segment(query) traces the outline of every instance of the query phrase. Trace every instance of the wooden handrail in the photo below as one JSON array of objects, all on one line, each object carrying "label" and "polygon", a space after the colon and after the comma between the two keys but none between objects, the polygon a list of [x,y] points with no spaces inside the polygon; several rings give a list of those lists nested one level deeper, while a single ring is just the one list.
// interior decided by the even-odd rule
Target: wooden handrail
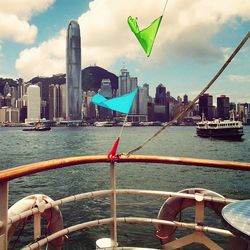
[{"label": "wooden handrail", "polygon": [[[82,156],[56,159],[34,163],[16,167],[11,168],[0,171],[0,182],[4,182],[12,180],[21,177],[54,169],[66,167],[74,165],[86,164],[93,163],[104,163],[110,162],[106,155],[99,155],[97,156]],[[159,156],[151,155],[153,156],[143,155],[132,155],[128,156],[124,155],[120,155],[116,160],[116,162],[124,163],[127,162],[139,162],[150,163],[173,164],[177,165],[200,166],[216,168],[223,168],[237,170],[250,171],[250,163],[246,162],[240,162],[228,161],[216,160],[202,159],[181,157]]]}]

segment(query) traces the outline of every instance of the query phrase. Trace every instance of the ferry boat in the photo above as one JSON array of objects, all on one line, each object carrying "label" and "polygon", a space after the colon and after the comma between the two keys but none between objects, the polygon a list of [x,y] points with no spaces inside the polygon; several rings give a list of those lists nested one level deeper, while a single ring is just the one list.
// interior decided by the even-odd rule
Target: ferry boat
[{"label": "ferry boat", "polygon": [[202,115],[202,121],[197,123],[196,131],[197,135],[201,137],[212,138],[230,140],[241,140],[243,135],[244,135],[243,130],[243,125],[241,121],[236,121],[232,112],[229,120],[215,119],[211,121],[209,121],[205,120],[204,115]]},{"label": "ferry boat", "polygon": [[[120,155],[111,161],[105,154],[95,156],[79,156],[33,163],[0,171],[0,250],[7,250],[15,231],[22,228],[16,240],[20,241],[25,223],[33,223],[34,232],[32,232],[33,238],[30,243],[24,245],[20,248],[24,250],[39,249],[47,249],[61,250],[66,243],[66,239],[73,234],[83,237],[82,231],[93,227],[110,226],[110,233],[107,238],[96,239],[96,249],[140,249],[155,250],[159,248],[149,248],[142,245],[138,246],[131,246],[128,239],[126,246],[119,243],[118,225],[127,223],[132,224],[152,224],[152,234],[159,243],[160,248],[166,250],[179,249],[190,244],[196,243],[209,249],[218,250],[224,249],[210,237],[215,234],[227,238],[230,249],[245,250],[250,246],[250,200],[239,201],[225,197],[213,191],[201,188],[189,188],[177,192],[135,189],[117,189],[116,184],[116,173],[118,164],[131,163],[144,163],[155,169],[155,164],[194,166],[214,168],[224,168],[230,171],[238,170],[245,171],[250,171],[250,163],[215,160],[162,156],[139,155]],[[32,194],[16,202],[10,207],[8,206],[9,194],[9,185],[23,177],[27,180],[32,174],[37,174],[54,169],[59,172],[64,168],[79,165],[84,168],[84,165],[106,163],[110,174],[110,188],[106,190],[95,190],[88,192],[75,194],[55,200],[45,194]],[[118,205],[117,196],[129,196],[141,196],[162,198],[163,202],[159,209],[158,215],[147,218],[133,215],[135,210],[131,209],[131,214],[120,218],[116,209],[123,209]],[[101,218],[98,214],[93,214],[97,219],[86,221],[84,205],[77,206],[77,202],[88,199],[98,199],[102,197],[109,197],[110,217]],[[208,208],[216,213],[209,216],[216,216],[227,224],[226,228],[217,228],[206,223],[204,211]],[[77,213],[77,223],[72,225],[68,222],[64,222],[71,218],[63,217],[60,207],[70,205],[70,211],[75,204]],[[179,220],[177,217],[184,209],[194,207],[194,213],[187,221]],[[187,229],[186,235],[177,239],[175,233],[178,228]],[[236,226],[229,221],[231,218],[236,221]],[[42,227],[45,227],[46,233],[42,234]],[[146,209],[149,209],[148,205],[152,203],[146,203]],[[25,185],[29,185],[28,181]],[[100,202],[100,206],[104,205]]]}]

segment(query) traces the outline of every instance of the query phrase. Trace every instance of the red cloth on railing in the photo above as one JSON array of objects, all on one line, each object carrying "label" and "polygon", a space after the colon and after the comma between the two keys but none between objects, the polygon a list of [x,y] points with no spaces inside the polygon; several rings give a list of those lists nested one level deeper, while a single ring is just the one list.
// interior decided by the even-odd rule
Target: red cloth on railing
[{"label": "red cloth on railing", "polygon": [[108,153],[107,157],[109,158],[107,159],[114,160],[118,157],[115,156],[117,156],[116,154],[120,139],[120,137],[118,137],[115,141],[112,148]]}]

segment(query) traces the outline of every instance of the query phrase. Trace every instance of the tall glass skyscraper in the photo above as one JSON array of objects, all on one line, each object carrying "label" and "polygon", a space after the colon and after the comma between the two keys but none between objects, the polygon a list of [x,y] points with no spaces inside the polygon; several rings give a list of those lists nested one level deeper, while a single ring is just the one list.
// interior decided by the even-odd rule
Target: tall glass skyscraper
[{"label": "tall glass skyscraper", "polygon": [[79,24],[75,21],[70,21],[67,32],[66,60],[66,120],[76,120],[81,119],[82,93],[81,78],[81,44],[80,29]]}]

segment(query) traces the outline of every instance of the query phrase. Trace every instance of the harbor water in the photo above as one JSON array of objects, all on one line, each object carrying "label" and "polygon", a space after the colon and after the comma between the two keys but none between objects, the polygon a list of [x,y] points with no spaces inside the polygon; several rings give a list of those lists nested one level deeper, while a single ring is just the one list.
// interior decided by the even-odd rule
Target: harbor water
[{"label": "harbor water", "polygon": [[[25,164],[53,159],[86,155],[106,155],[120,131],[120,127],[54,127],[51,131],[41,132],[25,132],[20,128],[0,127],[1,142],[0,159],[0,170]],[[176,191],[193,187],[202,187],[216,192],[228,198],[239,199],[249,199],[250,189],[250,172],[246,172],[202,167],[152,164],[128,164],[120,164],[117,168],[117,188],[147,189],[151,190]],[[109,189],[109,164],[93,164],[77,166],[54,170],[17,179],[10,182],[10,189],[9,206],[25,196],[36,193],[43,193],[55,200],[75,194],[104,189]],[[227,141],[201,138],[196,136],[194,127],[179,126],[168,128],[136,154],[143,154],[225,160],[250,162],[250,127],[244,126],[244,141]],[[65,227],[91,220],[110,217],[110,197],[89,199],[64,205],[60,208],[63,214]],[[164,201],[162,198],[148,197],[132,197],[118,197],[118,205],[117,210],[118,216],[150,217],[156,218],[159,210]],[[118,244],[128,246],[160,248],[160,242],[155,236],[155,228],[151,225],[125,225],[118,225]],[[88,228],[71,235],[65,245],[64,249],[94,249],[96,240],[100,238],[109,237],[109,226],[100,227]],[[120,153],[125,153],[135,148],[156,131],[160,127],[125,127],[118,151]],[[220,224],[220,218],[216,218],[216,215],[210,214],[208,220],[209,225]],[[26,236],[14,246],[25,245],[30,239]],[[226,244],[224,240],[216,239],[218,243]],[[186,249],[205,249],[205,248],[190,248]],[[28,227],[21,234],[26,235],[25,231]]]}]

